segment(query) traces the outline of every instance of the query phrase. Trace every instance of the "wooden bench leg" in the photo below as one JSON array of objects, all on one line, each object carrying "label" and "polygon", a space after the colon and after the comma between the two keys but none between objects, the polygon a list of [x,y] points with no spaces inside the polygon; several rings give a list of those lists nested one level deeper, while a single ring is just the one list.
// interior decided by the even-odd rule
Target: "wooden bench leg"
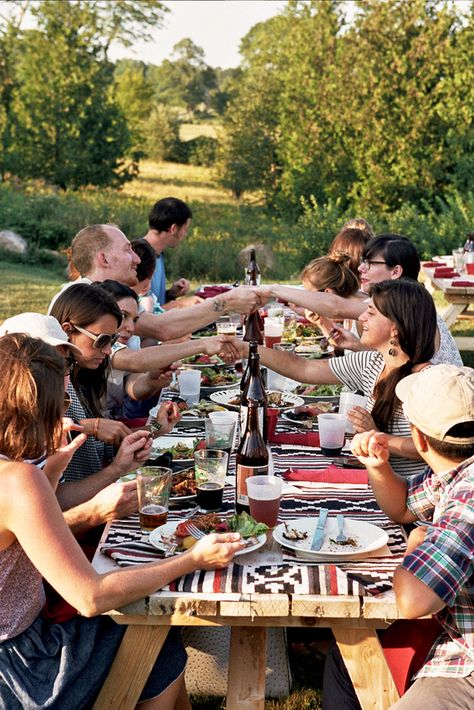
[{"label": "wooden bench leg", "polygon": [[232,627],[230,648],[228,678],[228,685],[226,710],[264,710],[265,696],[266,642],[266,627]]},{"label": "wooden bench leg", "polygon": [[[106,680],[94,704],[94,710],[118,710],[131,710],[135,707],[138,700],[168,633],[169,627],[141,625],[129,625],[123,638]],[[135,668],[132,673],[130,668]]]},{"label": "wooden bench leg", "polygon": [[375,629],[362,629],[335,627],[333,632],[363,710],[387,710],[400,698],[389,669]]}]

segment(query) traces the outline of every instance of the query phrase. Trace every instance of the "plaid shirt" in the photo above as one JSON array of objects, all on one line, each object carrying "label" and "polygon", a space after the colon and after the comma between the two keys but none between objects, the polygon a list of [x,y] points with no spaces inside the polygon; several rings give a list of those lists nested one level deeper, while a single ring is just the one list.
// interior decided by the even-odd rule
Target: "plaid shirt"
[{"label": "plaid shirt", "polygon": [[474,604],[473,600],[474,582],[473,552],[474,546],[474,456],[448,472],[435,474],[431,470],[408,478],[407,506],[418,519],[437,523],[429,528],[424,542],[404,558],[402,566],[426,585],[445,602],[446,606],[436,615],[444,630],[435,642],[429,652],[424,665],[415,677],[465,677],[474,672]]}]

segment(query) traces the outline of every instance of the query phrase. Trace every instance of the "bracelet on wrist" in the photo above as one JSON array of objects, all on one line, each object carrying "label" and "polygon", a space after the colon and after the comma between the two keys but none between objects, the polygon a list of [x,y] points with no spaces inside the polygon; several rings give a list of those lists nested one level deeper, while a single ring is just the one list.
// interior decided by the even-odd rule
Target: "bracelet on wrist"
[{"label": "bracelet on wrist", "polygon": [[98,433],[100,421],[100,418],[97,418],[94,423],[93,432],[93,436],[96,438],[98,438]]}]

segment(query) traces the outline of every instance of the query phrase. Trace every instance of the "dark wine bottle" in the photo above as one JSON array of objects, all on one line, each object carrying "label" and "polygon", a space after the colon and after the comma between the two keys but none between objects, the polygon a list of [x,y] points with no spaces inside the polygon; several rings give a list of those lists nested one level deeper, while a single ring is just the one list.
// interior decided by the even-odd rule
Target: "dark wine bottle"
[{"label": "dark wine bottle", "polygon": [[238,514],[244,511],[249,513],[249,503],[246,485],[246,482],[249,477],[257,475],[268,475],[268,452],[259,427],[259,409],[258,402],[249,399],[248,410],[247,425],[239,446],[236,456],[236,496],[235,507]]},{"label": "dark wine bottle", "polygon": [[[263,320],[258,310],[256,310],[248,315],[245,320],[244,327],[244,341],[249,342],[255,341],[259,344],[263,344],[263,333],[264,329]],[[255,254],[255,249],[251,249],[249,261],[245,274],[245,283],[250,286],[258,286],[260,283],[260,270],[256,261]]]},{"label": "dark wine bottle", "polygon": [[266,420],[267,398],[263,377],[260,368],[260,360],[257,343],[251,342],[249,346],[248,377],[241,394],[239,423],[240,421],[240,430],[243,434],[246,430],[248,406],[250,401],[256,402],[259,410],[258,414],[260,431],[265,440],[266,430]]},{"label": "dark wine bottle", "polygon": [[245,284],[250,285],[258,286],[260,283],[260,270],[258,264],[256,260],[255,249],[251,249],[250,253],[249,262],[246,268],[245,273]]}]

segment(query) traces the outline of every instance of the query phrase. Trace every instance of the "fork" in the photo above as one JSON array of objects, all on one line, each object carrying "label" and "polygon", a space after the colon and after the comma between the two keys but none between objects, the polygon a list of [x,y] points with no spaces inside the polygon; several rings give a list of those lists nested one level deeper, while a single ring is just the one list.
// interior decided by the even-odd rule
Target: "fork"
[{"label": "fork", "polygon": [[164,552],[164,556],[167,557],[172,556],[176,551],[178,545],[177,541],[169,541],[165,547]]},{"label": "fork", "polygon": [[344,517],[342,514],[338,514],[340,515],[337,515],[337,522],[339,534],[337,535],[336,540],[337,543],[343,543],[347,541],[347,537],[344,533]]},{"label": "fork", "polygon": [[188,523],[186,526],[186,531],[193,537],[198,540],[204,537],[205,537],[205,532],[201,530],[193,523]]}]

